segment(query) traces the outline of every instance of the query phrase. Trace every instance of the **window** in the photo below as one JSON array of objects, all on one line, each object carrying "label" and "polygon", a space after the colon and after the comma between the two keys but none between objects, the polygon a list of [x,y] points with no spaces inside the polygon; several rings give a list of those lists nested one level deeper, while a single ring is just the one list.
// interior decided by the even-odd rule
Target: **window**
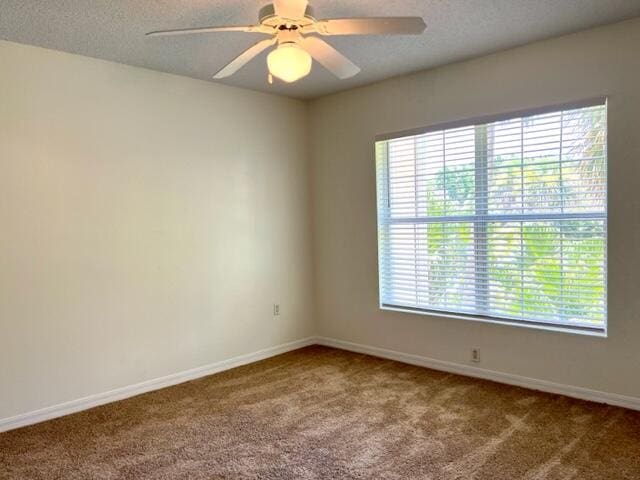
[{"label": "window", "polygon": [[604,332],[606,325],[606,264],[607,182],[606,105],[604,100],[490,119],[475,124],[465,123],[381,138],[376,143],[378,205],[380,308],[448,314],[473,318]]}]

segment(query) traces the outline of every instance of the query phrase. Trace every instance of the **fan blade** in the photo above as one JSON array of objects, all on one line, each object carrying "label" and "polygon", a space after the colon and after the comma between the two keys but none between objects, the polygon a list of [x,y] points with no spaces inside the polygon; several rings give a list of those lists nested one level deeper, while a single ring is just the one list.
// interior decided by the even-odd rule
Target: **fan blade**
[{"label": "fan blade", "polygon": [[365,35],[388,34],[400,34],[413,35],[422,34],[427,27],[423,19],[419,17],[387,17],[383,18],[363,18],[341,19],[333,19],[323,20],[316,23],[317,32],[323,35]]},{"label": "fan blade", "polygon": [[301,46],[311,54],[311,56],[340,79],[344,79],[352,77],[359,73],[360,69],[347,58],[323,40],[317,37],[306,37],[300,42]]},{"label": "fan blade", "polygon": [[217,72],[214,78],[217,79],[225,78],[231,76],[263,51],[276,43],[277,40],[274,36],[274,38],[261,41],[251,47],[233,60],[223,68]]},{"label": "fan blade", "polygon": [[299,20],[305,17],[304,16],[308,5],[308,0],[274,0],[273,2],[275,14],[286,19],[293,20]]},{"label": "fan blade", "polygon": [[240,32],[265,33],[271,33],[266,30],[260,25],[255,26],[224,26],[214,27],[216,26],[195,28],[155,31],[147,33],[146,36],[155,37],[181,35],[220,32],[231,32],[235,31]]}]

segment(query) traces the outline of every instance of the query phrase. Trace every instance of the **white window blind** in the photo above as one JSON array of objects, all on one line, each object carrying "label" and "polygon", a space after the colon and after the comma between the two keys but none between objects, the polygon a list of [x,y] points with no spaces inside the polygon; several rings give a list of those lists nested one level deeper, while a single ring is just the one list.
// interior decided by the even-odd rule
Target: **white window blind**
[{"label": "white window blind", "polygon": [[576,106],[502,118],[495,121],[426,130],[417,134],[401,135],[376,141],[378,205],[380,300],[382,308],[395,308],[537,324],[550,324],[586,330],[604,331],[606,324],[606,261],[607,183],[606,106],[603,100]]}]

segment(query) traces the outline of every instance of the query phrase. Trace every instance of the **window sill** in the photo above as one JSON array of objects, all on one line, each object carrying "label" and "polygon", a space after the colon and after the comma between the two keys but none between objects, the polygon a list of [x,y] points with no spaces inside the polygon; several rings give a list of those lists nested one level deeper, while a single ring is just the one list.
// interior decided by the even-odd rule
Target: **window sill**
[{"label": "window sill", "polygon": [[553,324],[547,324],[539,322],[530,322],[506,319],[459,314],[397,306],[387,305],[382,304],[379,308],[382,310],[430,316],[486,323],[509,326],[563,333],[575,334],[603,338],[607,338],[607,332],[606,327],[602,328],[595,328],[568,326]]}]

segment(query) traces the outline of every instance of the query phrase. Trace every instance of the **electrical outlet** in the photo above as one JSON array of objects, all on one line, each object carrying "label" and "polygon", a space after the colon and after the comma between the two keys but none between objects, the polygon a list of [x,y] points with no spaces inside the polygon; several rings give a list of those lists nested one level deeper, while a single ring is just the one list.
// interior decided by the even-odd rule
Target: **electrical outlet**
[{"label": "electrical outlet", "polygon": [[480,361],[480,349],[478,348],[472,348],[471,353],[471,361],[475,363],[479,363]]},{"label": "electrical outlet", "polygon": [[275,316],[279,316],[280,314],[280,305],[278,304],[274,304],[273,307],[273,315]]}]

